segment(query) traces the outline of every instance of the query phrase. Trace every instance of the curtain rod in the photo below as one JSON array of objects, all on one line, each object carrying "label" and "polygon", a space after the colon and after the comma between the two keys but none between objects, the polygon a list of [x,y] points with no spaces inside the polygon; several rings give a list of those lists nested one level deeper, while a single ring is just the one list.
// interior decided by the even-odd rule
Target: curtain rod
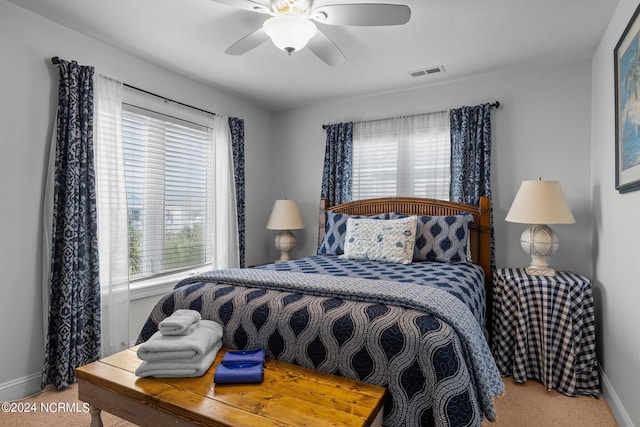
[{"label": "curtain rod", "polygon": [[[187,104],[182,102],[173,100],[157,94],[134,86],[126,83],[121,83],[126,87],[161,99],[165,101],[165,102],[169,102],[196,110],[208,114],[216,116],[218,114],[196,107]],[[52,64],[56,65],[60,65],[60,59],[57,55],[51,58]]]},{"label": "curtain rod", "polygon": [[[501,104],[500,103],[499,101],[495,101],[489,105],[491,109],[492,108],[499,108]],[[417,114],[405,116],[398,116],[401,117],[413,117],[422,115],[427,114],[431,114],[429,113],[419,113],[421,114]],[[371,121],[386,120],[390,118],[385,118],[387,119],[381,119],[365,120],[367,121],[366,122]],[[326,124],[323,124],[322,127],[324,130],[328,126],[330,125]],[[353,123],[361,123],[365,122],[365,121],[360,121],[356,122]]]}]

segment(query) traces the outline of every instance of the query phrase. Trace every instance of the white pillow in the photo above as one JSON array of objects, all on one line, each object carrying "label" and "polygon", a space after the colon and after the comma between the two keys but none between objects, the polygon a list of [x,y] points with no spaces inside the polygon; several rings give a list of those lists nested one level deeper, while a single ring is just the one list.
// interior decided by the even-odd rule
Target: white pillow
[{"label": "white pillow", "polygon": [[405,218],[390,220],[363,219],[348,218],[344,249],[344,254],[339,257],[343,259],[370,260],[407,264],[412,263],[415,241],[417,216],[410,216]]}]

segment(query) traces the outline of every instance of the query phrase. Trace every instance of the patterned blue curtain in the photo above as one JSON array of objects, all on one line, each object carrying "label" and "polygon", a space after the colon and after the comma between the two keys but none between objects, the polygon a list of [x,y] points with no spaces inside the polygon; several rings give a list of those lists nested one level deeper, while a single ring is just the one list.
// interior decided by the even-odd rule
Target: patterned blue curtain
[{"label": "patterned blue curtain", "polygon": [[321,198],[328,199],[331,205],[333,205],[351,201],[352,193],[352,161],[353,139],[353,122],[324,125],[326,133],[326,144],[321,193]]},{"label": "patterned blue curtain", "polygon": [[[464,106],[450,111],[451,143],[451,168],[450,199],[453,201],[477,205],[481,196],[491,197],[490,177],[491,155],[491,104],[488,103],[471,107]],[[493,216],[491,222],[491,265],[493,271],[495,267]]]},{"label": "patterned blue curtain", "polygon": [[231,135],[233,155],[234,172],[236,195],[237,212],[238,222],[239,246],[239,254],[240,266],[242,269],[245,265],[245,170],[244,147],[244,120],[239,118],[229,117],[229,126],[231,131]]},{"label": "patterned blue curtain", "polygon": [[100,314],[100,295],[93,141],[93,67],[80,66],[75,62],[60,61],[59,72],[57,139],[55,154],[55,177],[53,203],[50,295],[48,330],[41,387],[51,383],[57,388],[63,388],[76,381],[74,372],[75,368],[99,359],[101,337]]}]

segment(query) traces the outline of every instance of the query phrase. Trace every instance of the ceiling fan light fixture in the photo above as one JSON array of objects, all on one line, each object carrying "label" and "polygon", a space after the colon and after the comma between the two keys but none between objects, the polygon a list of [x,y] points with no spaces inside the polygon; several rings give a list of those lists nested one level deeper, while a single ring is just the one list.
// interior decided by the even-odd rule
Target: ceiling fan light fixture
[{"label": "ceiling fan light fixture", "polygon": [[316,34],[317,30],[316,26],[309,20],[298,16],[294,14],[286,14],[275,16],[268,19],[264,22],[263,27],[264,32],[269,36],[274,44],[280,49],[290,54],[305,47],[311,38]]},{"label": "ceiling fan light fixture", "polygon": [[271,5],[273,10],[279,13],[296,12],[300,14],[307,14],[312,7],[313,0],[271,0]]}]

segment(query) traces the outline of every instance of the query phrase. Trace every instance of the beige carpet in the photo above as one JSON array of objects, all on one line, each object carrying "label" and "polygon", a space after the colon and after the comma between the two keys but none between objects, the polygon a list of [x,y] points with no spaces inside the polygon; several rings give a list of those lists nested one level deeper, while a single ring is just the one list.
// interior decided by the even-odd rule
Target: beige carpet
[{"label": "beige carpet", "polygon": [[[588,397],[571,398],[553,391],[548,391],[539,383],[530,380],[525,385],[516,384],[509,378],[505,378],[506,394],[495,402],[499,419],[494,423],[484,422],[481,427],[525,427],[529,426],[542,427],[608,427],[617,425],[604,399],[595,399]],[[90,414],[83,412],[87,409],[77,399],[77,385],[72,385],[67,390],[60,392],[54,390],[46,391],[36,396],[19,401],[24,406],[35,407],[36,412],[28,413],[0,413],[0,426],[14,427],[19,426],[56,426],[85,427],[90,425]],[[103,411],[102,418],[105,427],[130,427],[134,425]],[[49,409],[46,413],[42,408]]]},{"label": "beige carpet", "polygon": [[504,427],[508,426],[527,427],[610,427],[618,426],[604,398],[595,399],[587,396],[569,397],[555,391],[547,391],[541,383],[530,380],[523,384],[517,384],[509,377],[504,379],[506,392],[504,396],[496,399],[495,405],[498,416],[496,422],[492,423],[487,421],[482,423],[482,427]]}]

